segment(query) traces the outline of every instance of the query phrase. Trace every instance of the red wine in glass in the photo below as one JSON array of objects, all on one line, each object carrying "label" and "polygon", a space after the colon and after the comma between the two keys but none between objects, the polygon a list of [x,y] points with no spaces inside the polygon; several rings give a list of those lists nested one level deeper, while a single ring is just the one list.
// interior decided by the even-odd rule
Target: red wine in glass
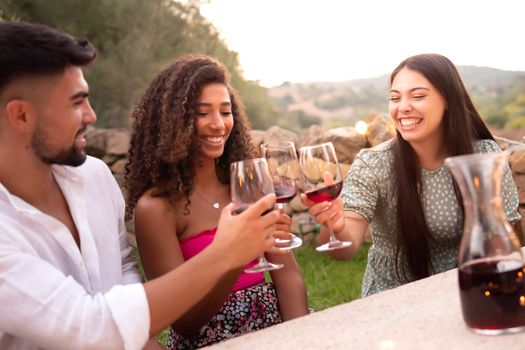
[{"label": "red wine in glass", "polygon": [[[343,179],[334,147],[331,141],[317,145],[305,146],[300,149],[300,154],[299,161],[302,174],[302,179],[301,183],[302,189],[308,199],[315,203],[319,203],[327,201],[332,201],[338,197],[341,192],[343,185]],[[352,243],[348,241],[341,241],[336,238],[331,226],[331,220],[326,220],[325,224],[329,234],[329,241],[322,245],[316,247],[316,251],[330,251],[349,247]]]},{"label": "red wine in glass", "polygon": [[[286,203],[290,202],[297,192],[296,188],[296,184],[299,180],[300,176],[300,171],[295,146],[293,142],[270,142],[261,144],[261,155],[267,160],[272,178],[276,199],[277,207],[281,212],[285,207]],[[296,248],[302,245],[302,240],[291,232],[287,238],[277,238],[276,241],[280,249],[285,250]]]},{"label": "red wine in glass", "polygon": [[238,207],[231,212],[235,215],[238,215],[245,211],[249,206],[250,205],[242,205]]},{"label": "red wine in glass", "polygon": [[342,182],[338,182],[331,185],[312,190],[305,192],[307,198],[313,202],[318,203],[326,201],[331,201],[338,197],[342,189]]},{"label": "red wine in glass", "polygon": [[463,266],[459,269],[459,282],[461,303],[464,319],[468,326],[474,329],[490,334],[491,329],[496,334],[502,329],[512,329],[521,330],[525,325],[525,269],[522,262],[517,260],[497,261],[486,259],[481,259]]},{"label": "red wine in glass", "polygon": [[[249,205],[241,205],[232,211],[232,212],[234,215],[238,215],[245,211],[245,210],[249,208]],[[275,209],[272,208],[270,208],[266,210],[260,215],[263,216],[269,213]]]},{"label": "red wine in glass", "polygon": [[276,196],[276,202],[278,203],[282,203],[282,204],[290,202],[293,198],[296,195],[297,191],[294,185],[288,184],[282,185],[278,185],[274,184],[274,189]]},{"label": "red wine in glass", "polygon": [[[290,202],[295,196],[297,192],[294,182],[289,181],[284,182],[274,183],[274,189],[276,196],[276,201],[278,210],[284,210],[286,203]],[[276,238],[276,242],[281,250],[288,250],[296,248],[302,246],[302,239],[290,232],[288,238]]]}]

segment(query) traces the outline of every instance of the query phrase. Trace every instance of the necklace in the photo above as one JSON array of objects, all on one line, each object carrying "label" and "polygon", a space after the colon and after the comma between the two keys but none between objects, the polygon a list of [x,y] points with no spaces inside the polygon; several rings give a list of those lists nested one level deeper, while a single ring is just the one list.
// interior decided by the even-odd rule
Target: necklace
[{"label": "necklace", "polygon": [[220,203],[218,202],[214,202],[210,201],[203,196],[195,189],[195,193],[204,201],[208,203],[215,209],[219,209],[220,207]]}]

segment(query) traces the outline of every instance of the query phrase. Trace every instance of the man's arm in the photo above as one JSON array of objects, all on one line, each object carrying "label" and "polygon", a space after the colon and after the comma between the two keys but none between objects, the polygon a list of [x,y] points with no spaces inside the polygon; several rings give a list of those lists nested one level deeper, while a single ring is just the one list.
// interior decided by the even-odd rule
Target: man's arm
[{"label": "man's arm", "polygon": [[[129,343],[126,347],[112,312],[112,308],[126,308],[121,317],[144,318],[147,322],[149,315],[143,287],[139,284],[133,284],[125,287],[117,286],[106,293],[91,295],[73,278],[64,274],[46,261],[19,250],[14,243],[2,235],[0,239],[0,301],[2,305],[0,316],[0,330],[16,337],[25,339],[42,348],[65,349],[99,349],[103,347],[118,349],[140,349],[148,337],[148,327],[136,325],[134,339],[128,339]],[[123,328],[131,328],[133,321],[127,321],[128,325]]]},{"label": "man's arm", "polygon": [[[141,260],[147,280],[152,280],[168,273],[186,263],[182,253],[177,235],[177,218],[171,204],[164,198],[150,196],[148,192],[140,198],[135,208],[135,231]],[[172,324],[172,328],[178,333],[186,338],[190,338],[197,334],[201,328],[211,320],[223,306],[235,283],[239,276],[241,268],[230,270],[221,276],[207,295],[203,297],[200,301]]]},{"label": "man's arm", "polygon": [[44,260],[21,250],[16,239],[8,234],[0,234],[0,300],[2,307],[0,314],[0,330],[19,338],[26,339],[41,348],[64,349],[98,349],[102,348],[121,349],[141,349],[149,337],[165,328],[183,314],[205,295],[225,272],[243,265],[274,245],[274,240],[269,238],[279,214],[275,212],[260,216],[275,200],[275,196],[269,195],[238,216],[231,216],[231,205],[222,213],[215,241],[200,254],[183,265],[167,274],[144,284],[116,285],[107,292],[91,295],[77,282]]}]

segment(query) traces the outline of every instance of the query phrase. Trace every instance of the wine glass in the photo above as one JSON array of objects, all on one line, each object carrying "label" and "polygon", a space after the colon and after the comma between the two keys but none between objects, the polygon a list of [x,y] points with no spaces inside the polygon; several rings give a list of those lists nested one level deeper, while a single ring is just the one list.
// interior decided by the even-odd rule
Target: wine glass
[{"label": "wine glass", "polygon": [[[297,157],[297,153],[293,142],[284,142],[282,143],[265,143],[261,145],[261,154],[267,161],[270,173],[272,177],[273,184],[276,197],[277,206],[279,210],[284,209],[285,205],[293,199],[297,192],[297,187],[300,176],[300,171]],[[276,239],[276,244],[286,244],[286,246],[278,248],[284,250],[296,248],[302,245],[302,240],[291,232],[290,239]]]},{"label": "wine glass", "polygon": [[[232,163],[230,167],[230,174],[231,172],[230,183],[231,197],[234,204],[233,214],[240,214],[259,199],[270,193],[274,193],[273,183],[269,171],[266,159],[262,158],[256,158],[239,161]],[[264,255],[261,255],[257,264],[249,268],[245,269],[245,272],[252,273],[273,270],[282,268],[283,264],[275,264],[270,262],[265,259]],[[270,207],[263,215],[274,209]]]},{"label": "wine glass", "polygon": [[[331,201],[338,197],[342,189],[342,177],[336,153],[332,143],[329,142],[316,145],[307,146],[300,148],[300,157],[299,161],[302,175],[302,190],[310,201],[317,203],[327,201]],[[326,226],[330,235],[329,241],[321,246],[316,247],[316,251],[329,251],[344,248],[350,246],[353,242],[343,241],[339,241],[335,236],[332,229],[330,220],[326,220]]]}]

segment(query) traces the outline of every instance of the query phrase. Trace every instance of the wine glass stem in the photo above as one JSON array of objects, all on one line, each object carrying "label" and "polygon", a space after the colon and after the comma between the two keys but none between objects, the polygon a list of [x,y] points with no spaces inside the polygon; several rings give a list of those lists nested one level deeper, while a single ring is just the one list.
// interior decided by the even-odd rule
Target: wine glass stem
[{"label": "wine glass stem", "polygon": [[327,228],[329,233],[329,243],[334,243],[338,242],[338,240],[335,236],[334,232],[333,232],[331,223],[330,218],[326,223]]},{"label": "wine glass stem", "polygon": [[[279,213],[283,213],[286,203],[276,203],[277,208],[279,212]],[[288,243],[290,242],[290,239],[277,239],[277,242]],[[290,235],[293,239],[293,235],[290,234]]]},{"label": "wine glass stem", "polygon": [[268,261],[266,259],[264,254],[262,254],[259,256],[259,260],[258,264],[268,264]]}]

